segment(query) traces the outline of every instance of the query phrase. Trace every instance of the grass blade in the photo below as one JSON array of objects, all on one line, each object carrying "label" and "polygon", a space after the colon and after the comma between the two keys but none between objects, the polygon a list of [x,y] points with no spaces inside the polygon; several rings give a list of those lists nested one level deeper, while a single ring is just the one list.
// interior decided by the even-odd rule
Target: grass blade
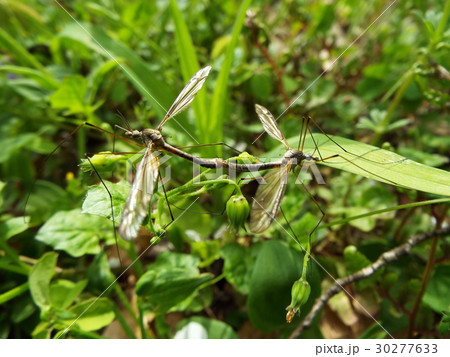
[{"label": "grass blade", "polygon": [[[196,54],[195,48],[187,26],[177,5],[175,0],[171,0],[170,6],[175,28],[175,36],[177,40],[177,45],[183,77],[186,83],[191,78],[193,74],[197,72],[200,68]],[[201,142],[197,139],[201,144],[210,142],[208,136],[203,135],[203,133],[208,133],[207,127],[208,119],[207,115],[208,111],[205,91],[201,91],[196,95],[196,99],[191,103],[195,114],[195,120],[197,128],[197,133],[202,133],[197,137],[202,139]]]},{"label": "grass blade", "polygon": [[[233,29],[232,37],[227,49],[223,63],[219,73],[212,100],[207,131],[202,131],[200,135],[204,135],[208,132],[208,138],[210,142],[221,142],[223,139],[223,133],[224,109],[227,97],[227,93],[228,81],[231,69],[234,51],[237,44],[248,7],[250,6],[251,0],[245,0],[241,5]],[[221,149],[218,145],[216,148],[218,156],[221,154]]]}]

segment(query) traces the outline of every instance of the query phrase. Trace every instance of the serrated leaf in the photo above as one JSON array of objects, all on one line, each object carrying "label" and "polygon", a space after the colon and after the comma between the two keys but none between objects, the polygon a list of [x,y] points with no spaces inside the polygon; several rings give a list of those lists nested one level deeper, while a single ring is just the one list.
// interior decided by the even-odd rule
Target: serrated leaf
[{"label": "serrated leaf", "polygon": [[68,109],[67,114],[71,114],[86,113],[88,106],[86,102],[87,84],[87,80],[83,77],[79,75],[71,75],[65,77],[57,91],[50,96],[50,102],[53,108],[58,109]]}]

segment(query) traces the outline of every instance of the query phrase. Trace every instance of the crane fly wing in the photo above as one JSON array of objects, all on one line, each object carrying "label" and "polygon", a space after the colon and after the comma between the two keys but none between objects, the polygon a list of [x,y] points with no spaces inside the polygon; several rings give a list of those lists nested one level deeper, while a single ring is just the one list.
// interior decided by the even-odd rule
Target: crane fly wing
[{"label": "crane fly wing", "polygon": [[290,147],[270,111],[264,107],[260,105],[256,104],[255,107],[256,113],[258,114],[259,118],[262,123],[265,130],[269,135],[278,140],[284,144],[288,151]]},{"label": "crane fly wing", "polygon": [[193,100],[198,91],[201,89],[211,69],[211,66],[207,66],[196,73],[188,82],[178,96],[166,114],[164,118],[157,128],[158,131],[160,131],[165,123],[172,117],[178,114],[185,109]]},{"label": "crane fly wing", "polygon": [[284,194],[287,182],[287,178],[292,164],[288,162],[286,165],[281,167],[280,170],[272,170],[263,177],[265,184],[260,184],[257,189],[250,213],[250,218],[249,227],[251,232],[256,233],[260,233],[266,230],[270,226],[276,215],[281,203],[282,198]]},{"label": "crane fly wing", "polygon": [[136,238],[139,229],[148,213],[148,209],[156,184],[159,172],[159,162],[152,149],[151,143],[147,148],[142,159],[138,165],[136,174],[122,214],[122,216],[119,228],[119,234],[126,240],[131,240]]}]

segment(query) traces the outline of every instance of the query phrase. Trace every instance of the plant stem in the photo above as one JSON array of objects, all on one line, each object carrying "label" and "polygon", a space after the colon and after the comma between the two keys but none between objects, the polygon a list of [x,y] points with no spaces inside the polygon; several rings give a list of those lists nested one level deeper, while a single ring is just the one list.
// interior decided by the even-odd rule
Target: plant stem
[{"label": "plant stem", "polygon": [[28,291],[29,287],[29,283],[27,282],[26,282],[0,295],[0,304],[2,304],[22,294],[27,291]]},{"label": "plant stem", "polygon": [[316,229],[323,229],[338,225],[344,224],[358,219],[367,217],[375,215],[392,211],[397,211],[397,210],[428,205],[440,203],[449,202],[450,198],[441,198],[439,199],[429,200],[425,201],[415,202],[391,207],[370,212],[359,215],[337,220],[319,227]]},{"label": "plant stem", "polygon": [[115,313],[115,315],[117,319],[121,325],[128,338],[132,339],[136,339],[137,338],[128,324],[125,318],[116,305],[113,305],[113,309]]}]

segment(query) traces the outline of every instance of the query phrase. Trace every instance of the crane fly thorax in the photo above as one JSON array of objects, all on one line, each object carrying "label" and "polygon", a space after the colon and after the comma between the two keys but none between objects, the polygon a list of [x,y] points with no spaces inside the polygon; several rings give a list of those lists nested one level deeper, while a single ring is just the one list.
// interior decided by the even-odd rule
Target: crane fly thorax
[{"label": "crane fly thorax", "polygon": [[302,151],[293,149],[289,149],[286,153],[283,158],[283,162],[287,164],[288,163],[289,163],[294,166],[296,165],[300,165],[307,157]]},{"label": "crane fly thorax", "polygon": [[165,142],[164,141],[162,134],[158,130],[152,129],[144,129],[142,132],[142,137],[143,141],[147,144],[152,143],[156,149],[164,147]]}]

